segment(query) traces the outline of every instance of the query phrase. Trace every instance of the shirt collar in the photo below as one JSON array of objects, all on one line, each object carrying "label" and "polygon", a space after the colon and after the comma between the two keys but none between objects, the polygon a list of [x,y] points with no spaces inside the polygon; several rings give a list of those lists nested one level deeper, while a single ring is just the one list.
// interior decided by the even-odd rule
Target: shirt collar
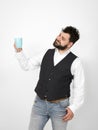
[{"label": "shirt collar", "polygon": [[67,50],[63,53],[61,55],[57,48],[55,48],[55,53],[59,54],[57,55],[66,56],[70,51],[70,49]]}]

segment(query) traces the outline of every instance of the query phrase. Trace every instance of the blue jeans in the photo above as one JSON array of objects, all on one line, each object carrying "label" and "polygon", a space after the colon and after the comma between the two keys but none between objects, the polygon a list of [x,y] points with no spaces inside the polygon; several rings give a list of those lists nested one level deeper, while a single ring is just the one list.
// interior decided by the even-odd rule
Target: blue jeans
[{"label": "blue jeans", "polygon": [[46,100],[42,100],[37,94],[34,100],[34,105],[33,103],[30,119],[29,126],[29,130],[43,130],[43,129],[45,125],[49,119],[49,118],[51,119],[52,127],[53,130],[66,130],[66,128],[68,121],[63,121],[62,118],[65,114],[66,116],[66,108],[69,104],[69,98],[63,100],[58,102],[59,103],[53,103]]}]

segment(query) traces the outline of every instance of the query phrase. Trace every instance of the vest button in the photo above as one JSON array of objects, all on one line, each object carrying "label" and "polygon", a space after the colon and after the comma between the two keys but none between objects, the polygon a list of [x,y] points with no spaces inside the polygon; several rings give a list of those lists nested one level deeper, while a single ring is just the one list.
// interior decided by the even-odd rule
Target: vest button
[{"label": "vest button", "polygon": [[47,98],[47,95],[44,95],[44,99]]}]

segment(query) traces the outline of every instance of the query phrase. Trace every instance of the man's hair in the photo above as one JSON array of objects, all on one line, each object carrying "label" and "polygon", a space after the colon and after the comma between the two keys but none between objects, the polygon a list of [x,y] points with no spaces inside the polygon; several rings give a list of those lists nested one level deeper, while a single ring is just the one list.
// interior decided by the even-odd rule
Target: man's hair
[{"label": "man's hair", "polygon": [[80,37],[80,35],[78,29],[75,29],[77,28],[70,26],[68,26],[63,29],[61,30],[65,33],[71,34],[70,35],[70,42],[73,42],[73,45]]}]

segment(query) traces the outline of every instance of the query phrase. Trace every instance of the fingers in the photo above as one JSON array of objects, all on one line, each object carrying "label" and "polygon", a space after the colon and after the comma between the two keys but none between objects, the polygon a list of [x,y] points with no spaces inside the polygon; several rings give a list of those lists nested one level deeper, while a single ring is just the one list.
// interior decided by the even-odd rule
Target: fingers
[{"label": "fingers", "polygon": [[16,46],[16,45],[14,41],[14,47],[17,52],[18,49]]},{"label": "fingers", "polygon": [[71,116],[68,112],[63,118],[64,121],[66,121],[70,119],[71,117]]},{"label": "fingers", "polygon": [[17,48],[15,43],[14,42],[14,47],[17,52],[23,51],[22,50],[22,48]]},{"label": "fingers", "polygon": [[63,117],[63,121],[67,121],[72,119],[74,115],[72,111],[68,108],[66,108],[67,114]]},{"label": "fingers", "polygon": [[14,42],[14,47],[16,50],[16,46]]},{"label": "fingers", "polygon": [[72,119],[72,116],[69,114],[67,114],[67,115],[63,117],[63,121],[67,121]]}]

